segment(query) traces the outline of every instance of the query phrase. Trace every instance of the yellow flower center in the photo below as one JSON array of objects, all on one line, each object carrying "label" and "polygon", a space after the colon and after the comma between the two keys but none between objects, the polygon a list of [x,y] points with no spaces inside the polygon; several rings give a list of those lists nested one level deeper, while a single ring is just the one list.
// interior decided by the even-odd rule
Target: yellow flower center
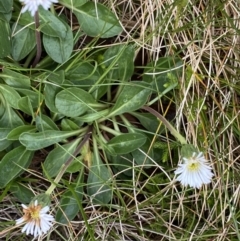
[{"label": "yellow flower center", "polygon": [[39,210],[33,210],[30,214],[32,219],[38,219],[39,217]]},{"label": "yellow flower center", "polygon": [[36,205],[38,206],[31,205],[33,206],[30,206],[26,209],[23,210],[24,214],[24,217],[25,221],[29,222],[34,220],[34,221],[38,222],[40,218],[40,211],[42,207],[40,206],[42,205]]},{"label": "yellow flower center", "polygon": [[190,160],[188,164],[187,163],[187,168],[191,171],[195,171],[199,170],[200,164],[200,163],[195,160]]}]

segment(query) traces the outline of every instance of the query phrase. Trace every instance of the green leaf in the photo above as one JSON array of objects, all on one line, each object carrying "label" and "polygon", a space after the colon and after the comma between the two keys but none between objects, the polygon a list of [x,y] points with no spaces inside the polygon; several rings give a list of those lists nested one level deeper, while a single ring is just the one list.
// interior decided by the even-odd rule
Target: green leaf
[{"label": "green leaf", "polygon": [[[62,224],[67,224],[71,221],[72,221],[74,217],[78,214],[79,210],[79,207],[78,202],[81,202],[82,200],[83,192],[83,188],[82,186],[78,186],[72,190],[67,190],[63,195],[61,198],[60,202],[60,206],[56,214],[56,221]],[[75,199],[77,198],[78,200]],[[74,195],[73,193],[74,191]]]},{"label": "green leaf", "polygon": [[133,159],[131,155],[129,154],[124,154],[126,155],[109,156],[110,161],[111,159],[112,165],[111,163],[111,168],[114,167],[113,170],[115,173],[119,173],[120,172],[125,175],[131,177],[132,177],[133,173],[132,169],[133,167]]},{"label": "green leaf", "polygon": [[66,61],[70,56],[72,52],[73,48],[73,36],[71,28],[59,18],[50,12],[42,8],[41,7],[39,12],[40,14],[41,23],[42,23],[40,27],[41,32],[43,32],[43,44],[46,51],[51,58],[58,63],[62,63]]},{"label": "green leaf", "polygon": [[79,117],[78,119],[88,123],[95,121],[101,118],[104,118],[108,113],[109,115],[109,109],[104,109],[106,110],[98,111],[92,111],[92,113],[88,113],[84,115]]},{"label": "green leaf", "polygon": [[160,93],[160,97],[164,95],[177,86],[179,82],[179,79],[182,74],[183,63],[181,59],[173,57],[160,57],[157,62],[153,62],[148,64],[145,72],[143,76],[143,81],[150,83],[153,89]]},{"label": "green leaf", "polygon": [[45,102],[46,105],[53,113],[57,113],[58,111],[58,110],[55,105],[55,99],[56,95],[61,89],[62,88],[49,84],[45,84],[44,90]]},{"label": "green leaf", "polygon": [[[79,118],[81,117],[74,117],[76,118],[71,118],[72,121],[80,127],[83,126],[84,122]],[[79,129],[79,128],[78,127],[78,129]]]},{"label": "green leaf", "polygon": [[43,132],[37,133],[25,133],[21,134],[19,139],[22,145],[23,145],[29,150],[39,150],[46,147],[57,143],[75,135],[79,134],[80,131],[60,131],[52,130],[48,130]]},{"label": "green leaf", "polygon": [[[137,118],[143,126],[145,128],[149,131],[155,134],[160,124],[160,123],[159,119],[152,115],[153,114],[147,113],[132,112],[131,114]],[[166,128],[162,125],[160,128],[161,131],[165,129]],[[160,132],[159,130],[158,134]]]},{"label": "green leaf", "polygon": [[8,135],[11,130],[11,128],[0,128],[0,141],[5,140],[6,140]]},{"label": "green leaf", "polygon": [[83,158],[84,157],[80,156],[76,158],[71,162],[71,163],[67,169],[66,172],[69,173],[74,173],[78,172],[82,169],[83,165],[82,163],[83,159]]},{"label": "green leaf", "polygon": [[12,43],[12,50],[11,52],[14,60],[18,61],[23,59],[24,58],[32,51],[36,44],[35,35],[35,31],[30,28],[21,25],[17,25],[15,28],[15,23],[12,28],[14,32],[13,34]]},{"label": "green leaf", "polygon": [[134,71],[134,57],[135,53],[133,45],[114,45],[116,46],[109,47],[104,54],[104,66],[107,67],[111,66],[111,70],[116,78],[123,81],[126,81],[130,79]]},{"label": "green leaf", "polygon": [[36,126],[37,130],[41,132],[41,131],[52,130],[59,130],[59,129],[56,124],[55,124],[51,118],[45,115],[41,114],[40,116],[37,116],[35,122],[36,120]]},{"label": "green leaf", "polygon": [[54,113],[57,113],[58,111],[56,107],[55,106],[55,98],[56,94],[62,90],[61,86],[65,84],[66,84],[64,70],[60,70],[50,74],[48,77],[48,81],[50,81],[45,84],[44,91],[45,103],[50,110]]},{"label": "green leaf", "polygon": [[182,146],[181,151],[181,157],[187,158],[191,158],[193,155],[193,153],[199,153],[199,152],[195,146],[190,144],[186,144]]},{"label": "green leaf", "polygon": [[8,13],[12,10],[13,4],[13,0],[10,0],[6,1],[0,1],[0,12],[3,13]]},{"label": "green leaf", "polygon": [[73,48],[73,37],[72,32],[69,26],[67,24],[67,32],[64,38],[54,37],[47,35],[44,34],[43,37],[43,44],[45,49],[48,54],[54,61],[58,63],[62,63],[68,60],[71,55]]},{"label": "green leaf", "polygon": [[7,138],[9,140],[18,140],[20,135],[23,133],[33,131],[36,129],[35,126],[29,125],[21,125],[23,126],[19,126],[13,129],[8,133]]},{"label": "green leaf", "polygon": [[101,98],[106,92],[108,87],[107,85],[104,85],[106,78],[102,78],[100,73],[101,71],[96,62],[94,67],[90,62],[85,62],[79,61],[74,67],[69,69],[66,73],[66,77],[69,81],[71,83],[75,86],[79,86],[83,89],[89,91],[87,92],[91,93],[94,98],[97,99]]},{"label": "green leaf", "polygon": [[150,95],[151,91],[148,84],[141,82],[134,81],[132,84],[126,85],[123,88],[114,106],[111,111],[110,116],[113,116],[122,114],[128,112],[134,111],[142,107],[146,102]]},{"label": "green leaf", "polygon": [[79,63],[68,71],[66,73],[66,78],[70,80],[74,85],[80,85],[80,86],[85,88],[88,89],[87,87],[91,87],[93,85],[98,81],[101,76],[97,68],[91,64],[87,62],[79,62]]},{"label": "green leaf", "polygon": [[4,84],[0,84],[0,92],[4,97],[4,98],[8,104],[12,107],[16,109],[18,109],[18,102],[21,98],[17,91],[13,90],[15,89],[9,86]]},{"label": "green leaf", "polygon": [[26,150],[26,148],[22,146],[20,146],[16,148],[7,153],[2,159],[0,163],[0,188],[4,188],[9,182],[18,176],[24,171],[23,169],[27,168],[29,165],[31,161],[34,152]]},{"label": "green leaf", "polygon": [[138,133],[125,133],[127,134],[122,134],[118,136],[113,137],[107,144],[108,148],[110,148],[110,150],[112,150],[115,155],[123,154],[127,154],[135,150],[145,144],[147,138],[146,137],[145,135]]},{"label": "green leaf", "polygon": [[12,17],[12,11],[11,11],[7,13],[3,13],[1,14],[0,12],[0,18],[5,21],[6,19],[7,22],[11,22],[10,21]]},{"label": "green leaf", "polygon": [[16,89],[21,95],[29,97],[29,98],[32,108],[36,110],[40,105],[41,107],[41,104],[44,99],[44,95],[38,91],[33,91],[28,89],[16,88]]},{"label": "green leaf", "polygon": [[70,5],[65,5],[68,7],[72,10],[76,16],[83,31],[88,35],[94,37],[98,36],[102,38],[107,38],[115,36],[121,33],[122,29],[122,28],[117,19],[115,15],[106,7],[101,4],[92,2],[88,2],[83,5],[79,7],[78,8]]},{"label": "green leaf", "polygon": [[49,153],[44,163],[44,169],[45,169],[47,173],[46,175],[52,177],[56,177],[59,172],[62,166],[72,155],[76,149],[77,146],[79,142],[79,139],[75,141],[64,145],[60,145],[58,146],[50,152]]},{"label": "green leaf", "polygon": [[92,96],[87,92],[79,88],[72,87],[61,91],[56,95],[55,104],[55,105],[59,112],[69,117],[76,117],[84,113],[88,110],[91,109],[91,105],[97,104],[96,103],[96,102]]},{"label": "green leaf", "polygon": [[133,157],[135,162],[139,165],[141,165],[147,168],[151,167],[152,162],[151,159],[154,160],[154,154],[153,149],[148,150],[151,145],[151,142],[148,138],[145,143],[138,149],[137,149],[131,153]]},{"label": "green leaf", "polygon": [[23,121],[22,120],[12,108],[8,106],[7,105],[4,109],[4,112],[0,120],[0,127],[8,128],[18,127],[16,126],[24,125]]},{"label": "green leaf", "polygon": [[6,149],[12,142],[8,140],[7,141],[7,137],[8,135],[11,130],[11,128],[0,128],[0,151],[2,151]]},{"label": "green leaf", "polygon": [[4,74],[0,75],[3,80],[4,80],[6,84],[12,87],[23,88],[29,88],[30,86],[30,79],[25,75],[23,75],[14,71],[10,70],[6,68],[3,69],[3,73]]},{"label": "green leaf", "polygon": [[33,197],[35,196],[33,192],[28,188],[27,188],[24,186],[18,183],[15,183],[11,184],[9,191],[16,197],[19,202],[24,203],[30,203]]},{"label": "green leaf", "polygon": [[31,116],[34,116],[34,113],[32,105],[28,96],[25,96],[21,98],[18,102],[18,108],[25,113]]},{"label": "green leaf", "polygon": [[22,25],[23,26],[27,26],[33,30],[35,31],[36,27],[35,27],[33,15],[32,17],[29,11],[27,11],[25,12],[21,14],[20,13],[20,17],[18,16],[19,17],[18,20],[18,24]]},{"label": "green leaf", "polygon": [[60,2],[64,5],[67,4],[68,6],[75,7],[79,7],[86,3],[88,0],[63,0]]},{"label": "green leaf", "polygon": [[48,81],[53,82],[55,84],[57,84],[57,86],[61,86],[65,84],[66,83],[65,78],[65,71],[63,70],[57,70],[59,71],[52,72],[48,77]]},{"label": "green leaf", "polygon": [[110,187],[110,185],[112,178],[110,171],[102,161],[100,157],[98,152],[94,152],[94,154],[92,160],[92,165],[89,169],[89,171],[87,183],[88,183],[87,190],[88,195],[92,198],[94,203],[97,204],[108,204],[109,202],[112,198],[112,191]]},{"label": "green leaf", "polygon": [[78,130],[80,126],[77,124],[72,120],[64,118],[63,120],[62,118],[61,125],[62,130],[66,131],[77,130]]},{"label": "green leaf", "polygon": [[57,37],[63,39],[65,39],[68,34],[68,30],[67,25],[62,22],[59,18],[49,11],[42,8],[40,8],[39,11],[40,18],[41,22],[40,29],[43,34],[46,35],[53,37]]},{"label": "green leaf", "polygon": [[0,13],[0,44],[0,58],[1,58],[5,57],[9,55],[11,51],[11,40],[10,27],[8,22],[4,20],[4,16]]},{"label": "green leaf", "polygon": [[6,139],[1,141],[0,142],[0,152],[7,149],[12,143],[13,142]]}]

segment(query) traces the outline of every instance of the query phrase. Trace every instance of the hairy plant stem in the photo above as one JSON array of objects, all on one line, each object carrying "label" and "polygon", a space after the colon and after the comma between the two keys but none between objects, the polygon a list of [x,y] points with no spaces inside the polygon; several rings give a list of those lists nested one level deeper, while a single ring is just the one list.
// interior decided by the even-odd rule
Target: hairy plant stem
[{"label": "hairy plant stem", "polygon": [[79,152],[84,145],[89,139],[91,135],[92,131],[92,126],[90,126],[88,130],[83,139],[77,147],[74,153],[69,158],[62,166],[61,169],[51,185],[45,193],[45,194],[50,195],[56,187],[59,182],[61,179],[63,175],[74,159],[79,153]]},{"label": "hairy plant stem", "polygon": [[37,53],[34,61],[32,65],[33,68],[37,65],[41,57],[42,50],[41,41],[41,37],[40,30],[38,29],[40,24],[39,21],[39,14],[37,10],[34,16],[35,22],[35,33],[37,48]]},{"label": "hairy plant stem", "polygon": [[185,144],[187,144],[187,142],[183,136],[170,124],[170,122],[166,120],[166,118],[156,111],[150,107],[148,106],[143,106],[142,109],[143,109],[154,115],[156,117],[161,121],[163,122],[163,123],[168,129],[175,138],[179,140],[180,143],[184,145]]}]

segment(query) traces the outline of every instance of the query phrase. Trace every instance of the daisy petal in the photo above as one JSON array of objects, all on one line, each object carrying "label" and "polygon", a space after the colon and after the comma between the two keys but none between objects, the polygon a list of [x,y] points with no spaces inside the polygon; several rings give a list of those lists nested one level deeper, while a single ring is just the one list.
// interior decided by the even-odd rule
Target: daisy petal
[{"label": "daisy petal", "polygon": [[24,216],[19,219],[16,220],[16,224],[18,224],[25,223],[25,224],[22,229],[23,234],[24,232],[28,235],[30,234],[34,236],[35,237],[40,236],[46,233],[51,228],[53,224],[54,218],[52,215],[46,213],[50,210],[49,206],[41,207],[41,206],[36,199],[33,203],[28,206],[22,204],[24,215]]},{"label": "daisy petal", "polygon": [[188,185],[193,188],[200,188],[204,184],[208,184],[211,182],[213,175],[212,171],[211,173],[212,168],[209,166],[208,162],[204,157],[202,152],[196,153],[194,152],[190,158],[183,157],[184,164],[179,164],[178,168],[175,170],[175,174],[180,175],[178,176],[177,176],[176,180],[180,181],[183,186],[188,186]]},{"label": "daisy petal", "polygon": [[29,11],[30,12],[33,17],[37,11],[40,5],[41,6],[45,9],[49,9],[52,3],[58,3],[58,0],[20,0],[24,5],[23,10],[22,8],[22,13],[27,12],[25,11]]}]

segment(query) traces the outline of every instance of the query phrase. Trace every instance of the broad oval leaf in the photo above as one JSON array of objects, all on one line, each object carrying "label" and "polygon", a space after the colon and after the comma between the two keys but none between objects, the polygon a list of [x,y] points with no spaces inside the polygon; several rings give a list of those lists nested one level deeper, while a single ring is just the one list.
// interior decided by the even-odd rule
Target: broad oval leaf
[{"label": "broad oval leaf", "polygon": [[72,120],[64,118],[63,120],[62,118],[61,125],[61,129],[65,131],[67,131],[78,130],[80,126]]},{"label": "broad oval leaf", "polygon": [[109,113],[109,109],[105,109],[107,110],[97,111],[93,111],[92,113],[88,113],[85,115],[79,117],[79,119],[83,121],[84,122],[88,122],[86,123],[92,122],[101,118],[103,118]]},{"label": "broad oval leaf", "polygon": [[[60,202],[60,206],[56,214],[56,221],[63,224],[66,224],[73,220],[73,219],[77,214],[79,211],[79,202],[83,201],[82,200],[83,192],[83,187],[81,186],[77,186],[79,187],[74,188],[74,190],[67,190],[62,196]],[[78,200],[75,199],[77,198]],[[74,195],[73,193],[74,191]]]},{"label": "broad oval leaf", "polygon": [[[11,51],[11,39],[9,23],[3,19],[5,18],[0,16],[0,44],[0,58],[1,58],[5,57],[9,55]],[[1,13],[0,13],[1,16],[3,14]]]},{"label": "broad oval leaf", "polygon": [[88,89],[92,86],[100,79],[101,75],[98,68],[96,67],[97,63],[94,67],[91,63],[87,62],[85,62],[79,61],[77,65],[70,69],[66,72],[66,78],[72,83],[76,86],[80,86],[83,88]]},{"label": "broad oval leaf", "polygon": [[122,28],[117,19],[115,15],[106,7],[101,4],[92,2],[88,2],[78,8],[74,7],[68,6],[73,11],[76,16],[83,31],[88,35],[94,37],[98,36],[102,38],[107,38],[115,36],[121,33],[122,29]]},{"label": "broad oval leaf", "polygon": [[159,93],[158,96],[162,96],[164,95],[177,86],[179,82],[179,78],[181,77],[182,73],[183,65],[183,61],[179,58],[169,56],[171,57],[163,57],[159,58],[157,62],[152,62],[147,65],[146,70],[143,76],[143,81],[150,83],[153,89],[157,91]]},{"label": "broad oval leaf", "polygon": [[24,203],[30,203],[33,197],[35,196],[33,192],[28,188],[23,185],[22,185],[18,183],[15,183],[11,184],[9,191],[16,197],[19,202]]},{"label": "broad oval leaf", "polygon": [[62,63],[68,60],[68,59],[71,55],[73,48],[73,37],[72,32],[69,26],[67,28],[67,33],[65,37],[65,38],[54,37],[43,34],[43,44],[46,51],[51,58],[58,63]]},{"label": "broad oval leaf", "polygon": [[8,183],[19,175],[24,171],[23,169],[27,168],[29,165],[31,161],[34,152],[28,150],[27,151],[25,147],[21,146],[20,146],[16,148],[7,153],[2,159],[0,163],[0,188],[4,188]]},{"label": "broad oval leaf", "polygon": [[24,125],[24,123],[23,121],[18,115],[11,107],[7,105],[5,109],[4,107],[4,112],[1,117],[0,120],[0,127],[7,128],[7,127],[11,128],[16,127],[22,125]]},{"label": "broad oval leaf", "polygon": [[91,104],[95,104],[96,102],[92,96],[87,92],[79,88],[72,87],[61,91],[56,95],[55,104],[56,107],[60,113],[66,115],[64,116],[72,117],[76,117],[84,113],[89,109],[91,109]]},{"label": "broad oval leaf", "polygon": [[12,9],[13,4],[13,0],[10,0],[6,1],[0,1],[0,12],[3,13],[9,13]]},{"label": "broad oval leaf", "polygon": [[115,78],[124,81],[128,81],[131,77],[134,71],[134,57],[135,53],[133,45],[129,45],[123,44],[121,45],[117,45],[109,47],[105,52],[103,56],[104,56],[103,63],[104,61],[104,67],[111,68],[110,74],[111,73],[114,77]]},{"label": "broad oval leaf", "polygon": [[[147,138],[145,135],[138,133],[125,133],[127,134],[122,134],[111,139],[107,144],[107,145],[109,149],[114,151],[115,155],[123,154],[127,154],[135,150],[145,144]],[[111,154],[113,154],[112,152]]]},{"label": "broad oval leaf", "polygon": [[145,143],[142,146],[131,153],[135,161],[138,165],[142,165],[143,167],[147,168],[151,167],[152,162],[151,159],[153,160],[154,158],[154,154],[153,149],[149,149],[150,145],[151,147],[151,142],[148,138]]},{"label": "broad oval leaf", "polygon": [[42,8],[39,8],[39,11],[41,22],[42,23],[40,27],[41,32],[45,34],[43,35],[46,35],[54,37],[58,37],[62,39],[65,39],[68,31],[67,27],[59,18],[49,11]]},{"label": "broad oval leaf", "polygon": [[0,84],[0,92],[4,97],[4,98],[8,104],[12,107],[16,109],[18,109],[18,102],[21,98],[21,97],[15,89],[9,86],[4,84]]},{"label": "broad oval leaf", "polygon": [[46,176],[54,177],[57,175],[61,168],[64,163],[71,157],[75,150],[79,142],[79,140],[77,140],[75,141],[64,145],[60,145],[58,146],[50,152],[49,153],[44,163],[44,169],[45,169],[47,173]]},{"label": "broad oval leaf", "polygon": [[35,122],[36,120],[36,127],[38,131],[55,130],[59,130],[58,126],[57,126],[51,118],[45,115],[41,114],[40,116],[37,116]]},{"label": "broad oval leaf", "polygon": [[134,81],[133,83],[129,85],[125,85],[122,90],[114,106],[111,111],[110,116],[113,116],[122,114],[128,112],[134,111],[142,107],[146,102],[151,92],[151,89],[150,89],[148,84],[146,83]]},{"label": "broad oval leaf", "polygon": [[17,25],[17,27],[15,27],[15,23],[12,28],[13,30],[14,28],[15,33],[13,33],[12,44],[12,50],[11,52],[14,60],[18,61],[23,59],[24,58],[32,51],[36,44],[35,37],[35,31],[30,28],[21,25]]},{"label": "broad oval leaf", "polygon": [[38,91],[37,90],[35,91],[27,89],[18,88],[14,88],[20,93],[24,96],[23,98],[27,96],[27,98],[28,96],[32,107],[35,109],[35,108],[39,108],[39,105],[40,107],[44,98],[44,95]]},{"label": "broad oval leaf", "polygon": [[1,75],[1,77],[5,82],[8,85],[12,87],[23,88],[29,88],[30,86],[30,80],[28,76],[20,74],[20,73],[10,70],[6,68],[2,69],[3,75]]},{"label": "broad oval leaf", "polygon": [[66,4],[69,6],[74,7],[79,7],[87,2],[89,0],[63,0],[61,1],[63,5],[67,5]]},{"label": "broad oval leaf", "polygon": [[[146,113],[132,112],[131,114],[137,118],[140,122],[144,128],[145,128],[153,134],[155,135],[157,129],[159,134],[160,133],[166,128],[162,125],[160,126],[160,123],[159,119],[151,114],[152,113]],[[159,128],[159,131],[158,129]]]},{"label": "broad oval leaf", "polygon": [[54,86],[60,86],[66,84],[65,77],[65,71],[63,70],[57,70],[59,71],[55,71],[50,74],[47,79],[50,81],[46,83],[52,84],[50,83],[54,83],[53,87]]},{"label": "broad oval leaf", "polygon": [[58,111],[58,110],[55,105],[55,97],[57,93],[61,90],[61,88],[50,84],[45,84],[44,90],[45,100],[46,105],[53,113],[57,113]]},{"label": "broad oval leaf", "polygon": [[6,140],[9,133],[10,131],[11,133],[11,128],[0,128],[0,141]]},{"label": "broad oval leaf", "polygon": [[25,133],[21,134],[19,140],[23,146],[24,145],[27,149],[28,150],[39,150],[46,147],[54,144],[64,140],[72,136],[79,134],[80,131],[62,131],[52,130],[48,130],[43,132],[37,133]]},{"label": "broad oval leaf", "polygon": [[43,22],[44,22],[40,29],[44,33],[43,36],[43,44],[46,51],[51,58],[58,63],[62,63],[66,61],[71,55],[73,48],[73,36],[71,28],[57,17],[50,12],[43,9],[40,10],[40,15]]},{"label": "broad oval leaf", "polygon": [[18,140],[20,135],[23,133],[28,132],[30,132],[36,130],[35,126],[29,125],[21,125],[23,126],[19,126],[11,130],[7,136],[7,139],[10,140]]},{"label": "broad oval leaf", "polygon": [[87,190],[88,195],[90,195],[93,200],[94,203],[99,204],[108,204],[112,197],[112,191],[110,185],[112,177],[112,176],[109,169],[102,161],[98,152],[94,152],[92,160],[92,165],[89,169],[89,171],[87,183],[88,183]]},{"label": "broad oval leaf", "polygon": [[8,148],[12,143],[13,142],[6,139],[5,140],[1,140],[0,143],[0,151],[2,151]]},{"label": "broad oval leaf", "polygon": [[7,136],[11,130],[11,128],[0,128],[0,151],[2,151],[6,149],[12,142],[12,141],[7,140]]},{"label": "broad oval leaf", "polygon": [[34,113],[32,105],[30,100],[28,96],[25,96],[21,98],[18,102],[18,109],[19,109],[25,113],[26,113],[31,116],[34,116]]},{"label": "broad oval leaf", "polygon": [[121,154],[123,155],[119,155],[113,156],[109,155],[109,157],[108,157],[111,162],[111,168],[112,168],[114,173],[118,174],[117,177],[124,175],[131,177],[133,174],[133,159],[131,154]]}]

